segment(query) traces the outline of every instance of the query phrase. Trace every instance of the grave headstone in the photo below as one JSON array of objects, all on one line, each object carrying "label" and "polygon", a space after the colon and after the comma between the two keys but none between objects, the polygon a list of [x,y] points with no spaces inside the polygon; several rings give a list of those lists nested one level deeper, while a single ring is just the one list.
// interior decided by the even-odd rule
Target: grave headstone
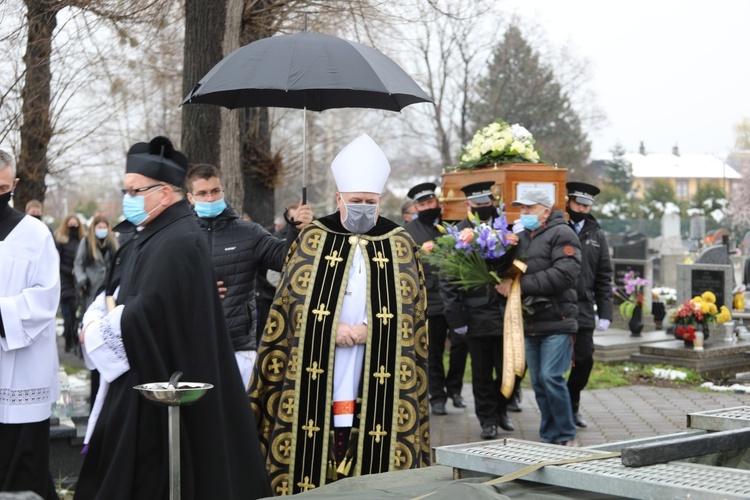
[{"label": "grave headstone", "polygon": [[695,263],[697,264],[677,264],[677,302],[682,302],[706,291],[712,291],[717,297],[717,306],[726,305],[731,308],[732,298],[733,266],[729,265]]}]

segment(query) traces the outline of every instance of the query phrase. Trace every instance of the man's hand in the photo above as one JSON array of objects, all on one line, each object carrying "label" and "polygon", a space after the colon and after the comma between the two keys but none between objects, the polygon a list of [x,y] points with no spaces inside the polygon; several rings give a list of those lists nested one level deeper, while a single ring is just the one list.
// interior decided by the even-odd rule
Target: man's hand
[{"label": "man's hand", "polygon": [[296,227],[300,230],[304,229],[305,227],[309,225],[313,218],[313,213],[310,205],[306,204],[303,205],[301,200],[295,213],[294,218],[295,222],[300,222]]},{"label": "man's hand", "polygon": [[600,331],[606,331],[609,327],[611,323],[610,320],[605,319],[601,319],[600,318],[597,326],[597,330]]},{"label": "man's hand", "polygon": [[225,297],[225,293],[227,292],[227,288],[223,286],[225,285],[223,281],[217,281],[217,286],[220,299],[224,299]]},{"label": "man's hand", "polygon": [[366,324],[361,324],[351,328],[352,338],[356,344],[365,344],[367,340],[368,328]]},{"label": "man's hand", "polygon": [[498,294],[505,296],[503,297],[508,297],[511,287],[512,280],[507,278],[502,280],[500,284],[495,285],[495,288]]},{"label": "man's hand", "polygon": [[343,346],[351,347],[357,344],[365,344],[367,340],[368,327],[364,324],[353,326],[343,323],[339,323],[336,335],[336,344],[340,347],[345,347]]}]

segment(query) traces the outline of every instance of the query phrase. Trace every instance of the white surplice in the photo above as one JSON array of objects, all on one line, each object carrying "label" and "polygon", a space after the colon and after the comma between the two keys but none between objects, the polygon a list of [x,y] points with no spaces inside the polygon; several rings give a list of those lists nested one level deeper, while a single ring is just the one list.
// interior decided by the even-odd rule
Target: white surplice
[{"label": "white surplice", "polygon": [[25,216],[0,244],[0,313],[6,338],[0,338],[0,423],[17,424],[43,421],[50,417],[51,404],[59,398],[58,359],[56,332],[56,318],[60,297],[59,256],[51,233],[45,224],[31,216]]}]

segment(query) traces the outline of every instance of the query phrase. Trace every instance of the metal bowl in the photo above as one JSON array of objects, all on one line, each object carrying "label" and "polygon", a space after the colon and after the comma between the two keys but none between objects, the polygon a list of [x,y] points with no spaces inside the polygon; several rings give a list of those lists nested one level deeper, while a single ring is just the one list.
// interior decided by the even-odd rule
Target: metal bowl
[{"label": "metal bowl", "polygon": [[205,383],[185,382],[178,382],[175,387],[171,387],[168,382],[158,382],[134,386],[145,398],[160,405],[171,406],[183,406],[191,404],[202,398],[208,390],[214,387],[212,384]]}]

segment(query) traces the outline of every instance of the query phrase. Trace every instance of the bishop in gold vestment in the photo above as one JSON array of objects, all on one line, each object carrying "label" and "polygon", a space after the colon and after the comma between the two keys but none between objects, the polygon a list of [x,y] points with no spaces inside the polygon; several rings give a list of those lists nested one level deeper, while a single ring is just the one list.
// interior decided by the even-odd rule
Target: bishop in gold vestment
[{"label": "bishop in gold vestment", "polygon": [[[429,431],[426,363],[427,345],[423,275],[414,241],[401,227],[372,210],[374,227],[354,219],[357,211],[377,202],[382,185],[347,185],[337,178],[340,211],[313,222],[292,246],[262,337],[249,393],[274,494],[283,495],[307,491],[343,477],[422,467],[429,464]],[[361,328],[362,335],[354,345],[340,341],[340,324]]]}]

